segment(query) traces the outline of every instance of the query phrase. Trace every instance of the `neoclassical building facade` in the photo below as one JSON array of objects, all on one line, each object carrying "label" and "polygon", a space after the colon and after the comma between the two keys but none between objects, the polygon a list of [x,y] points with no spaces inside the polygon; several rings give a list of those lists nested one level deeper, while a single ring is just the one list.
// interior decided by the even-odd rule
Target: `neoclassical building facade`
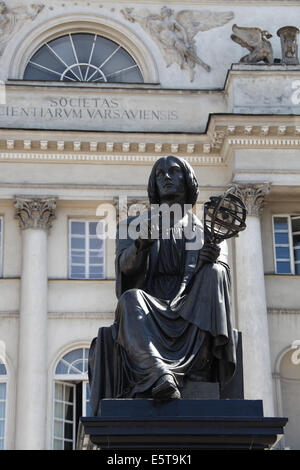
[{"label": "neoclassical building facade", "polygon": [[297,44],[300,8],[297,1],[193,0],[187,4],[173,1],[126,2],[56,0],[33,5],[27,0],[13,0],[0,3],[0,397],[0,449],[74,449],[79,417],[89,413],[89,392],[87,370],[88,348],[99,327],[113,323],[115,306],[114,236],[105,236],[107,214],[118,219],[127,206],[147,200],[147,181],[153,163],[161,156],[172,154],[186,158],[195,170],[201,188],[197,209],[201,217],[202,203],[234,184],[248,211],[246,231],[228,242],[232,282],[233,323],[243,336],[244,378],[245,399],[263,399],[265,416],[287,416],[289,421],[278,448],[300,449],[300,268],[300,69]]}]

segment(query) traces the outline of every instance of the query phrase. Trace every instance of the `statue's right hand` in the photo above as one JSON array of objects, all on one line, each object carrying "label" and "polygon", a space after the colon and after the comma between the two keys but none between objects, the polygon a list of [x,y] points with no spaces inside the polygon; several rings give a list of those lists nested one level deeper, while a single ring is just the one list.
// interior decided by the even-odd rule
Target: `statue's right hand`
[{"label": "statue's right hand", "polygon": [[151,214],[151,217],[147,212],[141,216],[139,235],[139,237],[136,241],[136,245],[138,249],[145,249],[150,247],[158,236],[159,232],[159,214]]}]

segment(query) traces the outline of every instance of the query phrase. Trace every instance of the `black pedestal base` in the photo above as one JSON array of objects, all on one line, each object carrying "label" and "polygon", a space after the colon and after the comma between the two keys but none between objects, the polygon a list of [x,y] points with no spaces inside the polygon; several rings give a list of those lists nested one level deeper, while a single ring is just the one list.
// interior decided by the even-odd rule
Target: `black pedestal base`
[{"label": "black pedestal base", "polygon": [[287,419],[283,418],[263,417],[262,401],[244,400],[199,400],[189,399],[171,400],[167,402],[159,402],[149,399],[118,399],[113,400],[103,400],[101,404],[101,416],[81,418],[78,440],[77,449],[90,449],[119,450],[134,449],[138,450],[177,449],[269,449],[274,446],[283,432]]}]

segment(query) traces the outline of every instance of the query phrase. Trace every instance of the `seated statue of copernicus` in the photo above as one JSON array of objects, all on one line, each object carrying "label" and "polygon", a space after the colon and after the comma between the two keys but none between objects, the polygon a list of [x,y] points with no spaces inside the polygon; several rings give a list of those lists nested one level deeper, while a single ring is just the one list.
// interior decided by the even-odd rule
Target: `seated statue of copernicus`
[{"label": "seated statue of copernicus", "polygon": [[[134,239],[116,237],[116,291],[118,299],[114,322],[111,326],[99,328],[98,336],[91,344],[89,360],[89,377],[91,389],[90,405],[93,415],[97,416],[101,398],[126,398],[145,397],[159,399],[179,398],[184,378],[212,382],[219,382],[221,387],[231,379],[235,370],[236,360],[235,343],[231,319],[230,294],[230,275],[226,257],[221,246],[213,245],[206,240],[203,225],[190,210],[185,210],[186,205],[194,206],[198,196],[198,184],[192,167],[184,159],[173,156],[161,157],[153,166],[148,185],[149,203],[167,206],[179,204],[182,209],[182,217],[172,220],[167,237],[160,229],[158,237],[151,236],[148,223],[150,215],[146,212],[145,223],[140,223],[140,235]],[[154,216],[161,225],[161,213]],[[124,222],[128,225],[136,220],[132,218]],[[193,245],[193,238],[199,241]]]}]

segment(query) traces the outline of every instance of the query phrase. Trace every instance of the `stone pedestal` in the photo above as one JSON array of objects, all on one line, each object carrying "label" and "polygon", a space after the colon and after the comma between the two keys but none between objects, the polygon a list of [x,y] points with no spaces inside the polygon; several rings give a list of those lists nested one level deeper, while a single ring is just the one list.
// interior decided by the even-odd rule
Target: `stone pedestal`
[{"label": "stone pedestal", "polygon": [[101,400],[101,416],[81,418],[77,446],[78,450],[96,449],[105,450],[151,450],[156,451],[162,449],[174,450],[217,449],[269,449],[273,447],[283,433],[283,429],[287,421],[287,418],[264,418],[263,413],[262,401],[246,400],[171,400],[167,402],[160,402],[150,399],[118,399],[113,400]]},{"label": "stone pedestal", "polygon": [[16,213],[22,232],[22,263],[20,309],[18,370],[16,426],[16,450],[41,450],[45,448],[46,403],[47,381],[47,347],[47,232],[51,225],[51,221],[54,216],[55,200],[50,199],[18,198],[15,203]]}]

